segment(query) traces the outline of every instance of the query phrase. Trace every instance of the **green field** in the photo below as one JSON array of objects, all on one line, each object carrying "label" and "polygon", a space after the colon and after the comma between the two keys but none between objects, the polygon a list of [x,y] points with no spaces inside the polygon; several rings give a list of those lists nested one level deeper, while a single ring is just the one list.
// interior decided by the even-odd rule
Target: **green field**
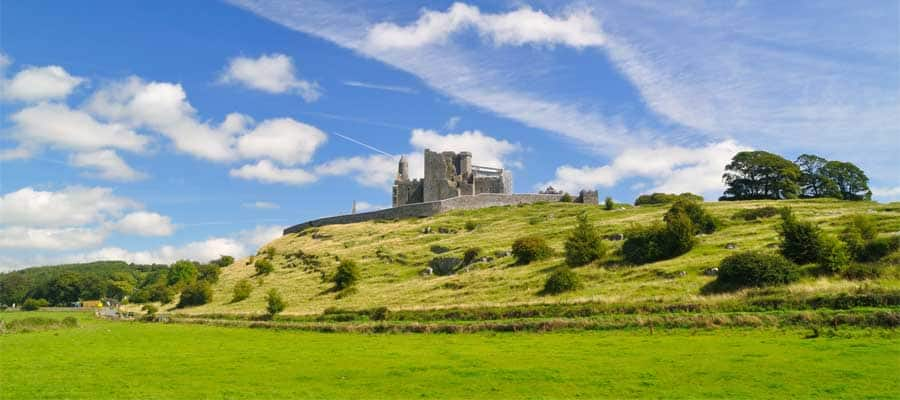
[{"label": "green field", "polygon": [[[49,331],[0,335],[0,399],[63,398],[97,399],[108,398],[484,398],[708,397],[717,398],[900,398],[900,380],[895,379],[900,362],[900,334],[895,330],[840,329],[812,339],[803,339],[810,332],[797,329],[719,329],[625,330],[540,333],[415,334],[329,334],[298,331],[101,321],[84,315],[79,327]],[[2,320],[32,316],[63,318],[70,313],[0,313]]]}]

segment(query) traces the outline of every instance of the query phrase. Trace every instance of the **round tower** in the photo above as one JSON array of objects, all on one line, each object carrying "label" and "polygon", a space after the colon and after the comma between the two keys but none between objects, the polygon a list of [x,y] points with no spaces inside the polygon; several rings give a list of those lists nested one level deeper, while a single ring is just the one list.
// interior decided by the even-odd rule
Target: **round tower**
[{"label": "round tower", "polygon": [[405,156],[401,156],[398,167],[398,171],[397,180],[406,181],[409,179],[409,169],[408,162]]},{"label": "round tower", "polygon": [[459,159],[460,175],[467,176],[471,176],[472,172],[472,155],[469,151],[464,151],[459,153]]}]

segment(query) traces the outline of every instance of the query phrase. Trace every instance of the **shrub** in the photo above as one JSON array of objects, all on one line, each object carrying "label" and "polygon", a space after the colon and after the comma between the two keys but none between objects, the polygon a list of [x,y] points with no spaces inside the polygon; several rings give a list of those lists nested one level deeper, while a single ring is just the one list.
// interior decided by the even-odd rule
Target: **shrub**
[{"label": "shrub", "polygon": [[841,272],[841,275],[848,279],[856,280],[873,279],[878,278],[881,274],[881,268],[877,265],[869,263],[852,263]]},{"label": "shrub", "polygon": [[197,266],[198,275],[197,280],[207,282],[211,284],[217,282],[219,278],[220,274],[220,267],[215,264],[206,264]]},{"label": "shrub", "polygon": [[273,247],[267,247],[266,249],[265,247],[264,253],[267,259],[271,260],[275,257],[276,253],[276,249]]},{"label": "shrub", "polygon": [[188,260],[179,260],[170,266],[167,275],[167,284],[170,286],[174,286],[179,287],[193,282],[197,279],[198,273],[196,263]]},{"label": "shrub", "polygon": [[614,199],[613,201],[612,197],[607,196],[604,201],[604,209],[610,211],[608,210],[613,210],[615,206]]},{"label": "shrub", "polygon": [[556,270],[550,275],[545,283],[543,293],[548,294],[557,294],[569,291],[576,290],[580,285],[580,278],[570,268],[564,267]]},{"label": "shrub", "polygon": [[527,264],[531,262],[548,258],[552,255],[553,252],[542,236],[533,235],[520,238],[514,241],[512,245],[512,253],[519,264]]},{"label": "shrub", "polygon": [[622,247],[622,255],[627,262],[635,264],[642,264],[664,259],[669,256],[669,252],[666,246],[668,239],[668,233],[665,225],[657,223],[650,226],[644,227],[635,227],[629,230],[625,234],[626,238]]},{"label": "shrub", "polygon": [[666,214],[666,234],[663,238],[663,242],[660,244],[664,251],[664,258],[671,258],[686,253],[692,249],[696,242],[695,236],[697,229],[695,225],[687,213],[679,209],[673,208],[670,212]]},{"label": "shrub", "polygon": [[45,307],[49,306],[49,302],[45,299],[41,299],[27,298],[24,302],[20,308],[24,311],[34,311],[40,309],[41,307]]},{"label": "shrub", "polygon": [[582,213],[577,218],[577,224],[569,236],[565,243],[565,253],[566,263],[572,267],[584,265],[592,262],[602,257],[605,253],[606,249],[599,234],[587,218],[586,214]]},{"label": "shrub", "polygon": [[682,199],[699,202],[704,201],[703,197],[692,193],[683,193],[679,195],[663,193],[654,193],[649,195],[641,195],[635,200],[634,204],[637,206],[643,205],[664,204],[672,203],[680,199]]},{"label": "shrub", "polygon": [[151,316],[155,315],[158,311],[158,308],[154,305],[150,304],[146,304],[142,306],[141,310],[145,312],[147,316]]},{"label": "shrub", "polygon": [[233,288],[233,294],[231,302],[233,303],[241,301],[248,298],[253,291],[253,287],[249,280],[245,279],[242,279],[237,282]]},{"label": "shrub", "polygon": [[170,303],[174,294],[172,289],[161,283],[153,286],[148,289],[148,300],[152,302],[159,302],[163,304]]},{"label": "shrub", "polygon": [[819,240],[817,261],[820,267],[829,272],[838,272],[844,269],[848,264],[850,260],[850,256],[847,250],[847,245],[833,237],[828,235],[820,235]]},{"label": "shrub", "polygon": [[266,300],[267,304],[266,310],[269,316],[273,316],[281,312],[285,309],[286,305],[282,297],[278,291],[273,288],[268,291],[266,296]]},{"label": "shrub", "polygon": [[477,229],[478,226],[476,222],[469,220],[471,221],[466,221],[464,228],[468,231],[472,231],[476,229]]},{"label": "shrub", "polygon": [[799,279],[798,267],[780,255],[749,251],[729,255],[720,262],[717,281],[727,285],[742,287],[746,286],[761,287],[791,283]]},{"label": "shrub", "polygon": [[351,260],[342,260],[339,265],[333,279],[336,289],[341,290],[351,287],[359,280],[360,276],[359,268],[357,267],[356,263]]},{"label": "shrub", "polygon": [[209,283],[200,281],[184,286],[180,299],[176,307],[179,308],[206,304],[212,300],[212,290]]},{"label": "shrub", "polygon": [[476,247],[467,249],[464,253],[463,262],[464,265],[468,265],[475,261],[475,260],[481,253],[481,249]]},{"label": "shrub", "polygon": [[560,199],[560,202],[570,203],[573,201],[573,197],[568,193],[564,193]]},{"label": "shrub", "polygon": [[274,271],[274,266],[270,260],[264,258],[260,258],[255,261],[254,265],[257,275],[266,275]]},{"label": "shrub", "polygon": [[819,259],[819,248],[821,232],[815,224],[807,221],[799,221],[788,208],[782,211],[783,222],[780,231],[781,238],[780,249],[781,254],[786,258],[797,264],[805,264],[814,262]]},{"label": "shrub", "polygon": [[767,218],[772,217],[779,214],[779,209],[775,207],[769,206],[764,207],[749,209],[743,209],[736,212],[732,217],[734,219],[742,219],[746,221],[750,221],[758,219]]},{"label": "shrub", "polygon": [[229,266],[234,263],[234,258],[231,256],[225,255],[221,255],[218,259],[211,261],[210,264],[216,265],[221,268],[223,268]]},{"label": "shrub", "polygon": [[876,261],[900,249],[900,236],[892,236],[888,237],[878,238],[867,242],[857,256],[858,261],[868,262]]},{"label": "shrub", "polygon": [[710,234],[716,230],[719,224],[717,220],[710,214],[698,203],[690,200],[678,199],[667,212],[664,217],[664,221],[668,222],[675,214],[680,213],[687,215],[693,225],[695,234],[700,233]]},{"label": "shrub", "polygon": [[874,218],[870,216],[862,214],[852,216],[848,229],[852,229],[858,231],[864,240],[874,240],[878,233],[878,229]]},{"label": "shrub", "polygon": [[432,270],[432,273],[436,275],[443,276],[452,275],[463,262],[460,258],[454,257],[435,257],[429,262],[429,266]]},{"label": "shrub", "polygon": [[435,254],[442,254],[450,251],[450,248],[445,246],[439,245],[433,245],[430,247],[430,251]]}]

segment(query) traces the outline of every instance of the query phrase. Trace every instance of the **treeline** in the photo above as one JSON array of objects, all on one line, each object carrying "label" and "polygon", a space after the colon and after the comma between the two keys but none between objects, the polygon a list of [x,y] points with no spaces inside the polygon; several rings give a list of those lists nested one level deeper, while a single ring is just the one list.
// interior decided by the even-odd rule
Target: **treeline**
[{"label": "treeline", "polygon": [[829,160],[816,155],[804,154],[792,162],[778,155],[764,151],[744,151],[736,154],[725,168],[723,179],[727,187],[725,193],[719,200],[746,200],[812,198],[834,198],[846,200],[870,200],[872,194],[868,186],[869,179],[863,171],[853,163]]},{"label": "treeline", "polygon": [[77,264],[37,267],[0,274],[0,305],[24,304],[28,299],[55,306],[69,306],[76,302],[85,300],[112,299],[137,303],[152,301],[170,302],[177,293],[190,289],[199,281],[208,284],[217,281],[220,268],[234,263],[231,256],[223,256],[206,264],[183,260],[170,265],[151,265],[129,264],[122,261],[105,261]]}]

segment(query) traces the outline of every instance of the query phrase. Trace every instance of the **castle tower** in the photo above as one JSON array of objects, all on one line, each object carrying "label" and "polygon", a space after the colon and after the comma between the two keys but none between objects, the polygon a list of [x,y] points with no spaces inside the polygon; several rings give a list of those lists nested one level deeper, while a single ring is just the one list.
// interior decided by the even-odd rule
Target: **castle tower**
[{"label": "castle tower", "polygon": [[468,177],[472,175],[472,155],[469,151],[464,151],[459,153],[459,174],[465,177]]},{"label": "castle tower", "polygon": [[398,171],[397,180],[404,181],[409,181],[409,169],[408,162],[405,157],[406,156],[401,156],[398,167]]}]

